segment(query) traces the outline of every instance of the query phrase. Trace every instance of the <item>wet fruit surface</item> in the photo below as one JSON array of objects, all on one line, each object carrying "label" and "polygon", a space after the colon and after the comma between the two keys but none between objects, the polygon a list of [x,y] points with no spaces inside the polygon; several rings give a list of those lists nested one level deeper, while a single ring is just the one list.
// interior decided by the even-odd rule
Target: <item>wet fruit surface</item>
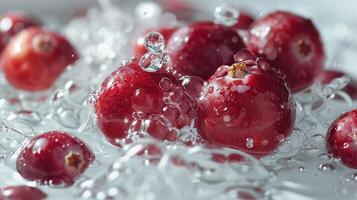
[{"label": "wet fruit surface", "polygon": [[112,144],[119,145],[118,141],[122,139],[127,139],[129,127],[132,131],[144,126],[144,130],[154,137],[161,140],[174,140],[176,136],[171,128],[181,128],[189,124],[194,116],[194,103],[184,91],[184,88],[178,87],[175,80],[171,75],[152,72],[146,72],[141,69],[137,61],[135,60],[125,66],[120,67],[115,71],[103,82],[101,90],[95,105],[98,124],[100,128],[106,137]]},{"label": "wet fruit surface", "polygon": [[6,45],[13,36],[24,29],[33,26],[41,26],[41,23],[36,19],[24,13],[16,12],[9,12],[2,14],[0,17],[0,54],[5,47]]},{"label": "wet fruit surface", "polygon": [[31,91],[40,91],[45,90],[52,86],[57,79],[67,66],[73,63],[78,59],[78,55],[76,51],[66,38],[57,33],[40,28],[35,27],[33,28],[29,28],[16,35],[10,42],[4,50],[1,59],[1,64],[6,78],[13,87],[24,90]]},{"label": "wet fruit surface", "polygon": [[134,57],[139,58],[145,54],[146,52],[147,54],[147,50],[144,44],[145,41],[144,41],[146,33],[150,32],[151,31],[155,31],[161,33],[165,39],[165,41],[168,41],[173,33],[176,31],[176,28],[172,28],[163,27],[156,29],[152,29],[145,31],[145,34],[141,35],[136,41],[133,48],[134,48]]},{"label": "wet fruit surface", "polygon": [[332,123],[327,133],[326,140],[326,145],[328,152],[332,154],[335,157],[341,159],[342,163],[348,167],[357,169],[357,145],[356,147],[357,139],[357,110],[353,110],[342,115]]},{"label": "wet fruit surface", "polygon": [[248,51],[244,50],[237,53],[235,59],[237,63],[230,66],[224,65],[217,69],[216,73],[209,79],[207,85],[205,85],[200,99],[202,106],[199,110],[197,124],[197,128],[199,133],[204,139],[210,143],[222,146],[238,149],[259,157],[267,155],[274,151],[284,139],[291,134],[295,118],[295,107],[293,98],[285,81],[263,60],[252,55]]},{"label": "wet fruit surface", "polygon": [[20,153],[17,160],[16,165],[17,170],[25,179],[38,181],[43,184],[58,185],[70,185],[74,183],[76,178],[84,172],[95,158],[95,157],[91,150],[80,140],[74,136],[64,132],[52,131],[37,136],[31,139],[29,143],[25,145],[23,149]]},{"label": "wet fruit surface", "polygon": [[269,14],[262,18],[254,22],[250,29],[249,37],[247,46],[249,50],[256,54],[267,58],[273,65],[275,67],[285,73],[287,82],[289,83],[293,92],[299,91],[307,87],[312,84],[323,68],[325,55],[324,52],[323,45],[318,32],[311,20],[285,11],[278,11]]},{"label": "wet fruit surface", "polygon": [[47,195],[45,193],[38,189],[34,187],[26,186],[9,186],[1,188],[0,189],[0,200],[41,200],[46,199]]},{"label": "wet fruit surface", "polygon": [[231,64],[234,62],[233,55],[236,51],[244,47],[243,41],[235,31],[228,27],[210,22],[198,22],[185,26],[177,30],[172,36],[168,42],[167,49],[170,53],[172,66],[174,70],[183,75],[191,75],[198,76],[205,80],[206,80],[214,73],[218,66],[225,64]]}]

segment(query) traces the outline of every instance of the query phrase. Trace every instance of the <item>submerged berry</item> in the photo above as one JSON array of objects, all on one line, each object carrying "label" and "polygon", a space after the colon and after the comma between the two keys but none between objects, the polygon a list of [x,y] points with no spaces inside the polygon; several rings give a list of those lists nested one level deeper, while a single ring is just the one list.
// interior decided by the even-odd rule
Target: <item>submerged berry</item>
[{"label": "submerged berry", "polygon": [[24,30],[17,34],[9,43],[3,52],[1,59],[1,63],[6,78],[13,87],[24,90],[31,91],[40,91],[45,90],[52,86],[57,79],[66,68],[69,65],[73,63],[78,59],[78,55],[76,51],[66,38],[55,32],[50,31],[37,27],[33,27]]},{"label": "submerged berry", "polygon": [[236,63],[232,65],[224,65],[218,68],[216,72],[208,81],[204,88],[200,98],[201,106],[198,112],[198,117],[196,125],[199,134],[209,143],[221,146],[228,147],[244,151],[258,157],[267,155],[274,151],[281,143],[281,137],[286,138],[291,134],[295,119],[295,106],[293,97],[285,81],[261,58],[257,58],[245,50],[237,53],[235,57]]},{"label": "submerged berry", "polygon": [[197,76],[205,80],[206,80],[214,73],[218,66],[225,64],[230,64],[234,63],[233,56],[235,52],[244,47],[243,41],[237,33],[229,27],[211,22],[197,22],[190,25],[184,26],[180,28],[173,34],[168,42],[167,49],[170,54],[172,68],[180,74],[185,75]]},{"label": "submerged berry", "polygon": [[16,34],[24,29],[25,29],[32,26],[41,26],[41,23],[36,19],[24,13],[18,12],[9,12],[2,14],[0,17],[0,54],[7,44],[12,37]]},{"label": "submerged berry", "polygon": [[131,139],[130,131],[143,131],[160,140],[176,140],[176,135],[175,128],[179,129],[185,126],[188,126],[195,115],[195,109],[194,111],[195,102],[191,100],[190,96],[185,92],[183,88],[178,86],[178,81],[169,74],[156,72],[147,72],[141,69],[137,60],[133,60],[132,62],[124,66],[120,67],[115,71],[103,82],[101,90],[95,104],[98,125],[108,141],[115,145],[120,146],[120,141],[129,142]]},{"label": "submerged berry", "polygon": [[335,157],[341,159],[341,162],[348,167],[357,169],[357,145],[356,147],[357,139],[357,110],[353,110],[344,114],[343,114],[332,123],[327,133],[326,138],[326,145],[328,152],[332,154]]},{"label": "submerged berry", "polygon": [[0,200],[41,200],[46,199],[47,195],[45,193],[38,189],[34,187],[19,185],[21,186],[9,186],[1,188],[0,189]]},{"label": "submerged berry", "polygon": [[288,12],[278,11],[269,14],[262,18],[254,22],[250,29],[249,37],[247,45],[248,49],[257,55],[267,58],[273,66],[285,73],[287,82],[289,83],[293,92],[299,91],[311,85],[322,70],[323,68],[325,55],[322,42],[318,31],[311,20]]},{"label": "submerged berry", "polygon": [[29,143],[25,145],[19,155],[16,163],[17,171],[26,179],[39,182],[45,184],[60,185],[58,184],[70,185],[74,183],[76,178],[82,174],[88,167],[91,162],[95,159],[94,155],[84,142],[74,136],[64,132],[52,131],[37,136],[31,139]]}]

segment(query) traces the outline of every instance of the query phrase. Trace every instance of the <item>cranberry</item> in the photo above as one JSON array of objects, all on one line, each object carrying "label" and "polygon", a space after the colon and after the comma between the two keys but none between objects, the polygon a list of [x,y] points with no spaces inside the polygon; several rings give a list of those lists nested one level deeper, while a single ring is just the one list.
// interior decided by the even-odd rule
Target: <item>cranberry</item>
[{"label": "cranberry", "polygon": [[0,54],[10,39],[12,37],[17,33],[26,28],[33,26],[41,26],[41,23],[36,19],[23,13],[17,12],[8,12],[1,15],[0,20]]},{"label": "cranberry", "polygon": [[254,53],[269,59],[273,66],[278,68],[285,73],[287,82],[290,84],[293,92],[299,91],[307,87],[312,84],[323,68],[325,55],[322,42],[321,42],[319,33],[311,20],[293,14],[288,12],[278,11],[270,14],[254,22],[250,29],[250,32],[248,38],[248,49]]},{"label": "cranberry", "polygon": [[357,110],[353,110],[343,114],[332,123],[327,133],[326,138],[326,145],[327,149],[333,156],[341,159],[342,163],[348,167],[357,169],[357,145],[356,147],[357,139]]},{"label": "cranberry", "polygon": [[17,170],[25,179],[38,181],[43,184],[47,184],[60,185],[58,184],[70,185],[74,183],[75,179],[84,172],[95,158],[95,157],[91,150],[80,140],[74,136],[64,132],[52,131],[34,137],[22,150],[19,155],[16,164]]},{"label": "cranberry", "polygon": [[243,41],[235,31],[228,27],[210,22],[197,22],[179,29],[173,34],[168,42],[167,49],[170,52],[173,69],[183,75],[189,75],[198,76],[205,80],[207,80],[215,71],[219,65],[226,64],[231,64],[234,62],[233,55],[236,51],[244,47]]},{"label": "cranberry", "polygon": [[172,28],[163,27],[156,29],[152,29],[145,31],[145,33],[140,36],[136,41],[134,47],[134,57],[140,58],[142,56],[146,53],[147,53],[147,50],[144,44],[145,35],[149,32],[153,31],[161,33],[164,37],[166,41],[167,41],[176,30],[176,28]]},{"label": "cranberry", "polygon": [[72,45],[62,36],[60,34],[37,27],[33,27],[24,30],[18,34],[12,39],[4,50],[2,55],[1,62],[6,79],[10,82],[10,84],[16,88],[31,91],[39,91],[47,89],[51,86],[68,65],[73,63],[78,58],[78,54]]},{"label": "cranberry", "polygon": [[[320,73],[321,74],[317,77],[316,81],[321,83],[322,84],[328,84],[333,80],[337,78],[339,78],[343,76],[348,76],[342,72],[334,70],[325,70]],[[357,84],[355,81],[351,80],[351,82],[342,90],[345,91],[348,95],[349,93],[350,97],[354,99],[357,98]]]},{"label": "cranberry", "polygon": [[200,100],[202,104],[198,112],[198,116],[196,125],[199,134],[209,143],[216,145],[228,147],[244,151],[257,157],[268,155],[278,147],[282,140],[291,134],[295,119],[295,106],[293,97],[287,84],[274,69],[270,67],[262,58],[257,58],[246,50],[238,51],[235,57],[236,63],[230,66],[224,65],[218,68],[216,72],[208,81],[204,87]]},{"label": "cranberry", "polygon": [[98,125],[108,141],[115,145],[120,146],[120,142],[130,142],[129,128],[131,130],[138,131],[142,128],[154,138],[162,140],[176,140],[175,130],[171,128],[180,128],[189,125],[194,115],[194,110],[195,102],[191,100],[182,87],[177,86],[177,81],[171,75],[163,73],[146,72],[139,67],[138,60],[134,60],[125,66],[120,67],[115,71],[104,81],[99,95],[95,104]]},{"label": "cranberry", "polygon": [[0,189],[0,200],[41,200],[46,198],[47,196],[45,193],[38,189],[34,187],[26,186],[9,186]]}]

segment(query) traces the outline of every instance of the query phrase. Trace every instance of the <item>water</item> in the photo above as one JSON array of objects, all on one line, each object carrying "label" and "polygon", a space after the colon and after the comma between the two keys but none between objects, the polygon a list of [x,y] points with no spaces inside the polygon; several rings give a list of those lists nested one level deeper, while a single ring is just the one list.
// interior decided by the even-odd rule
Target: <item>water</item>
[{"label": "water", "polygon": [[[223,200],[251,198],[268,199],[355,199],[356,176],[352,170],[344,167],[325,152],[324,145],[324,137],[327,127],[342,111],[350,109],[354,103],[341,89],[350,81],[344,77],[337,79],[327,86],[313,85],[310,90],[296,95],[298,109],[297,120],[292,136],[288,138],[278,137],[284,144],[271,156],[258,160],[244,153],[229,149],[217,149],[205,146],[197,146],[192,148],[181,143],[169,142],[162,143],[147,137],[138,140],[119,149],[110,145],[100,134],[96,125],[92,105],[102,80],[131,56],[129,46],[136,32],[141,32],[143,27],[136,26],[136,23],[147,24],[174,23],[175,19],[163,12],[158,3],[144,2],[137,6],[134,13],[128,13],[111,5],[109,1],[101,1],[101,8],[92,8],[84,18],[74,19],[64,27],[64,32],[80,52],[82,59],[66,71],[52,90],[39,94],[30,94],[16,91],[8,87],[5,81],[0,76],[0,147],[1,171],[0,182],[5,185],[20,184],[37,185],[23,179],[15,172],[14,163],[19,148],[30,137],[49,130],[61,130],[70,132],[81,138],[93,149],[97,158],[84,175],[79,178],[76,184],[69,188],[60,188],[37,186],[50,195],[50,199],[168,199]],[[181,84],[189,93],[171,92],[176,90],[168,79],[161,80],[159,87],[166,92],[165,101],[168,106],[166,111],[177,114],[165,118],[154,115],[142,127],[148,127],[152,122],[172,121],[187,111],[187,106],[182,101],[182,95],[188,95],[190,99],[197,98],[203,82],[199,77],[181,77]],[[149,72],[155,72],[165,68],[169,60],[165,51],[165,41],[161,34],[153,32],[147,35],[147,46],[149,53],[141,59],[143,69]],[[235,23],[240,13],[225,6],[221,6],[214,11],[217,22],[229,26]],[[180,130],[173,129],[179,140],[199,144],[203,142],[191,123]],[[345,37],[334,36],[331,45],[337,48],[340,43],[346,44]],[[254,140],[247,137],[246,144],[249,149],[254,146]],[[355,32],[346,27],[349,31],[340,31],[341,35]],[[257,30],[257,34],[264,34],[270,29]],[[168,20],[164,22],[159,21],[164,14]],[[341,96],[343,100],[336,100],[335,96]],[[138,118],[142,118],[141,113],[136,113]],[[338,67],[344,62],[338,61]],[[145,129],[135,130],[145,132]],[[169,122],[166,127],[171,128]]]}]

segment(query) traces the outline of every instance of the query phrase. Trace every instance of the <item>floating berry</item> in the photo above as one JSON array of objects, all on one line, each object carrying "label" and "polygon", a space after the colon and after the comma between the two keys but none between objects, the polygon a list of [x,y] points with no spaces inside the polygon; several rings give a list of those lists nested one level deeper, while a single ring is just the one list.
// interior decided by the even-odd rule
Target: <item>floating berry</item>
[{"label": "floating berry", "polygon": [[21,31],[26,28],[33,26],[41,26],[41,23],[36,19],[30,16],[23,13],[17,12],[8,12],[1,15],[0,20],[0,54],[5,47],[9,40],[17,33]]},{"label": "floating berry", "polygon": [[[320,73],[321,74],[317,77],[316,81],[321,83],[322,84],[328,84],[335,79],[344,76],[348,76],[342,72],[334,70],[325,70]],[[350,95],[351,98],[353,99],[357,98],[357,84],[355,81],[351,80],[345,88],[343,88],[343,91]]]},{"label": "floating berry", "polygon": [[16,88],[31,91],[41,91],[50,88],[56,80],[65,69],[69,65],[75,62],[78,58],[78,54],[72,45],[62,36],[60,34],[37,27],[32,27],[22,31],[12,39],[4,50],[2,55],[1,62],[5,76],[9,83]]},{"label": "floating berry", "polygon": [[133,60],[132,62],[124,66],[120,67],[115,71],[103,82],[101,90],[95,104],[98,125],[108,141],[115,145],[120,146],[121,141],[126,142],[130,141],[129,128],[135,130],[139,129],[148,133],[156,139],[165,140],[175,140],[176,136],[175,131],[171,128],[181,128],[189,125],[192,119],[195,115],[195,103],[185,92],[183,88],[178,86],[177,81],[170,75],[164,73],[148,72],[141,69],[137,60]]},{"label": "floating berry", "polygon": [[323,68],[325,55],[322,43],[318,32],[311,20],[293,14],[288,12],[278,11],[269,14],[261,19],[254,22],[250,29],[247,46],[249,50],[256,54],[267,58],[273,66],[285,73],[287,82],[289,83],[293,92],[299,91],[307,87],[312,84]]},{"label": "floating berry", "polygon": [[343,114],[332,123],[327,133],[326,138],[326,145],[328,152],[332,154],[335,157],[341,159],[342,163],[348,167],[357,169],[357,145],[356,147],[357,139],[357,110],[354,110]]},{"label": "floating berry", "polygon": [[173,34],[168,42],[167,49],[170,52],[172,68],[182,75],[198,76],[205,80],[206,80],[214,73],[218,66],[225,64],[231,64],[235,61],[233,59],[233,54],[240,49],[244,47],[243,41],[237,33],[229,27],[211,22],[199,22],[186,26],[182,27]]},{"label": "floating berry", "polygon": [[61,184],[68,185],[72,185],[77,177],[83,173],[87,169],[89,165],[95,158],[95,157],[91,150],[80,140],[74,136],[64,132],[52,131],[34,137],[24,148],[19,154],[16,165],[18,171],[25,179],[38,181],[43,184],[50,184],[57,185]]},{"label": "floating berry", "polygon": [[146,53],[147,53],[147,50],[144,44],[145,42],[145,38],[146,34],[152,31],[158,32],[162,34],[167,42],[171,36],[176,30],[176,28],[160,27],[162,28],[155,29],[151,29],[146,31],[145,34],[141,35],[136,41],[134,47],[134,57],[140,58],[142,56]]},{"label": "floating berry", "polygon": [[235,56],[235,63],[230,66],[224,65],[218,68],[216,72],[208,81],[204,87],[200,100],[202,104],[198,112],[198,116],[196,125],[199,134],[209,143],[216,145],[228,147],[244,151],[257,157],[261,157],[269,154],[277,148],[283,139],[287,137],[291,134],[295,119],[295,106],[293,97],[286,83],[275,70],[271,68],[262,58],[257,58],[252,54],[246,50],[241,50]]},{"label": "floating berry", "polygon": [[47,196],[45,193],[38,189],[34,187],[26,186],[7,186],[9,187],[0,188],[0,200],[41,200],[46,198]]}]

